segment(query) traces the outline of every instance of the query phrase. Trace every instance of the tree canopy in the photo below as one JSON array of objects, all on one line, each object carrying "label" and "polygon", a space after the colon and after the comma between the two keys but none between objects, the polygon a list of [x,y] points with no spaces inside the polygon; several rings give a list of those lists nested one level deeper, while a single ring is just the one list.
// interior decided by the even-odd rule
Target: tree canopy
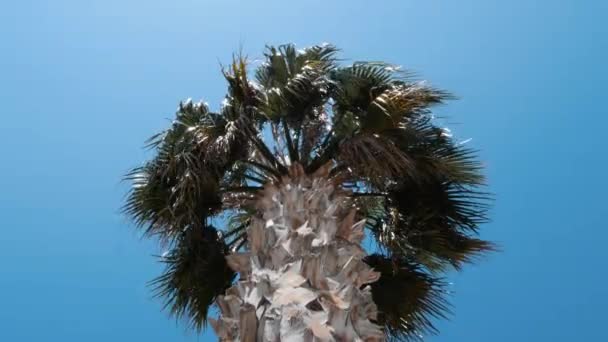
[{"label": "tree canopy", "polygon": [[156,153],[151,159],[125,176],[133,184],[123,209],[148,236],[158,237],[170,249],[160,260],[166,264],[165,272],[152,282],[158,295],[165,298],[167,308],[178,317],[186,317],[196,329],[204,326],[214,299],[228,288],[236,276],[224,260],[226,255],[247,247],[245,230],[251,216],[256,214],[252,204],[264,184],[280,180],[292,164],[299,163],[309,175],[323,167],[329,167],[331,175],[342,179],[342,186],[350,191],[360,217],[367,219],[366,229],[377,243],[376,252],[364,261],[382,274],[380,280],[372,285],[373,298],[380,313],[378,321],[393,340],[418,339],[422,334],[437,332],[431,320],[445,317],[449,312],[443,275],[449,269],[459,269],[495,246],[477,237],[479,225],[486,222],[490,197],[486,190],[482,169],[474,150],[456,141],[448,130],[439,126],[432,113],[432,108],[452,98],[449,93],[420,82],[396,66],[378,62],[357,62],[347,65],[337,58],[338,48],[325,44],[299,50],[292,44],[266,48],[263,63],[250,73],[247,57],[238,54],[222,71],[228,84],[228,91],[220,110],[214,113],[204,102],[185,101],[179,104],[175,119],[168,129],[150,138],[146,145]]}]

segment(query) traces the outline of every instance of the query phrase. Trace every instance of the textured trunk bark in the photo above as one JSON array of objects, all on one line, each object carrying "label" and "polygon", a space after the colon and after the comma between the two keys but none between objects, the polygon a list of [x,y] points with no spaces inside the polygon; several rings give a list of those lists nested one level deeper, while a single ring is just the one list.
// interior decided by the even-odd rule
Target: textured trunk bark
[{"label": "textured trunk bark", "polygon": [[356,212],[337,182],[329,179],[327,167],[311,176],[305,175],[300,165],[293,165],[288,175],[278,184],[267,184],[258,198],[257,205],[260,214],[248,229],[249,252],[230,255],[228,261],[231,267],[240,274],[241,279],[216,301],[222,314],[218,320],[210,321],[221,341],[384,341],[383,329],[369,321],[376,318],[376,307],[372,300],[369,284],[377,280],[380,276],[361,260],[366,255],[360,244],[364,236],[364,221],[354,222]]}]

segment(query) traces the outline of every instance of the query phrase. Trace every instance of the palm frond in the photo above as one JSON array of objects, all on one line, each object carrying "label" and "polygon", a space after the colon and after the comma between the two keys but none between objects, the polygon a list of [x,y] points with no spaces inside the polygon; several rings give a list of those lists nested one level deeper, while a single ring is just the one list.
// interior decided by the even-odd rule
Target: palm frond
[{"label": "palm frond", "polygon": [[[433,105],[441,103],[447,99],[451,98],[449,94],[443,91],[432,88],[422,83],[409,81],[408,75],[403,73],[395,67],[384,63],[358,62],[351,66],[337,68],[331,71],[329,93],[333,101],[333,115],[331,119],[334,133],[322,148],[321,156],[312,162],[313,166],[309,167],[309,171],[328,161],[330,157],[338,152],[337,146],[343,141],[360,134],[373,136],[379,138],[392,130],[402,127],[415,116],[428,116],[428,108]],[[397,153],[394,159],[404,161],[408,158],[402,158],[403,153]],[[411,165],[401,164],[403,168],[411,169]],[[392,157],[388,153],[383,159]],[[366,164],[372,164],[375,160],[371,160]],[[385,135],[389,138],[394,139],[389,135]]]},{"label": "palm frond", "polygon": [[364,261],[376,271],[381,273],[380,279],[376,282],[371,284],[373,299],[378,307],[379,314],[377,322],[384,328],[389,341],[421,341],[424,334],[436,334],[437,330],[433,323],[433,319],[445,319],[450,313],[450,306],[445,298],[447,293],[445,283],[442,279],[434,277],[419,267],[403,258],[392,258],[377,254],[367,256]]},{"label": "palm frond", "polygon": [[255,75],[258,82],[264,89],[279,88],[286,86],[289,81],[308,67],[320,68],[326,72],[332,69],[336,66],[336,61],[335,54],[339,51],[335,46],[328,44],[323,44],[311,47],[298,51],[293,44],[286,44],[278,47],[268,46],[264,54],[265,61],[256,71]]},{"label": "palm frond", "polygon": [[369,227],[376,237],[377,241],[392,254],[413,256],[417,261],[433,271],[442,271],[447,265],[458,269],[464,264],[487,252],[495,250],[495,245],[474,237],[479,225],[487,221],[488,196],[469,187],[439,180],[419,183],[402,183],[387,191],[381,207],[376,205],[372,210],[368,209]]},{"label": "palm frond", "polygon": [[248,62],[247,57],[241,54],[233,56],[233,60],[230,66],[223,68],[223,74],[228,83],[228,93],[226,97],[226,102],[230,103],[232,111],[227,111],[223,114],[228,118],[233,118],[254,113],[246,109],[248,109],[256,105],[257,101],[257,91],[248,78]]},{"label": "palm frond", "polygon": [[147,234],[159,234],[163,238],[172,238],[188,225],[197,222],[202,222],[221,209],[220,182],[224,174],[232,167],[233,159],[246,154],[248,149],[234,123],[226,120],[222,116],[210,112],[204,103],[193,104],[190,100],[179,105],[175,120],[170,128],[162,134],[155,136],[150,143],[156,150],[156,156],[141,167],[135,168],[126,177],[133,185],[123,209],[140,226],[144,227]]},{"label": "palm frond", "polygon": [[246,207],[232,214],[227,220],[227,230],[223,237],[228,247],[230,248],[231,252],[237,252],[239,246],[242,246],[247,240],[247,236],[246,231],[250,224],[253,217],[255,216],[256,212],[252,207]]},{"label": "palm frond", "polygon": [[330,129],[328,111],[330,110],[325,106],[321,106],[315,109],[317,112],[309,120],[305,120],[301,127],[301,129],[296,136],[296,144],[299,148],[300,161],[303,165],[307,165],[314,156],[314,154],[319,147],[321,147],[323,139],[329,137]]},{"label": "palm frond", "polygon": [[447,130],[434,125],[429,113],[417,113],[404,119],[398,127],[384,130],[381,134],[392,141],[406,154],[416,161],[418,177],[424,178],[428,175],[445,177],[451,181],[476,186],[484,184],[484,178],[481,173],[482,169],[481,165],[477,160],[475,151],[455,142]]},{"label": "palm frond", "polygon": [[428,110],[431,106],[443,103],[447,100],[453,98],[450,94],[444,91],[433,88],[422,83],[399,81],[401,80],[393,80],[390,85],[376,95],[370,102],[366,110],[360,114],[360,118],[362,130],[375,133],[380,133],[387,129],[396,128],[412,119],[413,117],[428,114]]},{"label": "palm frond", "polygon": [[353,178],[373,182],[378,182],[378,180],[393,179],[409,172],[414,169],[413,161],[389,139],[379,135],[364,134],[362,133],[354,136],[341,142],[337,159],[339,167],[348,170]]},{"label": "palm frond", "polygon": [[395,70],[393,66],[384,63],[364,62],[357,62],[350,66],[337,68],[329,75],[332,82],[331,94],[336,103],[337,108],[341,111],[349,111],[356,113],[366,109],[376,96],[391,86]]},{"label": "palm frond", "polygon": [[162,275],[150,282],[156,295],[166,300],[164,306],[175,318],[184,318],[196,329],[201,329],[206,325],[209,309],[214,303],[217,296],[222,295],[231,284],[236,274],[228,266],[225,259],[227,252],[227,247],[219,237],[216,230],[210,226],[199,228],[192,227],[181,234],[170,251],[161,257],[161,262],[165,264],[165,270]]},{"label": "palm frond", "polygon": [[[283,132],[285,147],[292,161],[297,161],[302,157],[308,159],[307,151],[300,152],[300,138],[303,127],[310,121],[316,121],[321,113],[318,109],[327,101],[329,83],[328,72],[335,67],[334,54],[337,50],[331,45],[322,45],[299,51],[292,45],[282,45],[277,48],[268,46],[265,56],[267,61],[257,70],[256,77],[260,84],[259,103],[257,108],[262,115],[270,120],[273,124],[280,125]],[[272,130],[279,130],[276,126]]]}]

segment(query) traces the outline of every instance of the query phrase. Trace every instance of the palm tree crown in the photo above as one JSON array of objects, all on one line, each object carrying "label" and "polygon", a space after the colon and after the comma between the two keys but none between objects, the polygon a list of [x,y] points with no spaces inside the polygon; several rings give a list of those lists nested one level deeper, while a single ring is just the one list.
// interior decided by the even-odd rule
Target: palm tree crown
[{"label": "palm tree crown", "polygon": [[[171,127],[149,139],[148,144],[156,152],[152,159],[125,176],[133,184],[123,209],[147,235],[159,237],[170,249],[161,259],[166,265],[165,273],[153,281],[157,294],[165,298],[167,308],[178,317],[186,317],[198,329],[206,324],[210,306],[235,280],[236,274],[226,261],[226,256],[248,248],[246,229],[256,213],[255,200],[264,185],[280,181],[297,164],[310,176],[322,168],[329,168],[329,175],[339,180],[356,205],[358,218],[366,220],[365,227],[377,245],[376,253],[363,260],[382,276],[370,288],[379,313],[376,323],[383,327],[388,337],[395,340],[417,339],[422,334],[436,332],[431,319],[445,317],[449,310],[442,274],[451,268],[457,269],[493,248],[492,244],[477,238],[478,226],[485,221],[488,201],[480,165],[473,151],[453,139],[449,131],[438,126],[430,109],[450,98],[448,93],[411,79],[410,75],[389,64],[374,62],[359,62],[343,66],[336,57],[338,51],[333,45],[319,45],[298,51],[292,44],[266,48],[264,61],[250,78],[246,57],[238,56],[223,70],[229,90],[219,112],[212,112],[205,103],[181,102]],[[226,226],[218,229],[219,222]]]}]

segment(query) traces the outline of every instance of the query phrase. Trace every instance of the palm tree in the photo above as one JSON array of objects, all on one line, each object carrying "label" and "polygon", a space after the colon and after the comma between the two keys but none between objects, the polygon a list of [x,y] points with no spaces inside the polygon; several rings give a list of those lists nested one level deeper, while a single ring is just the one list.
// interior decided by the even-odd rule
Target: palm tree
[{"label": "palm tree", "polygon": [[[451,269],[457,269],[495,247],[490,243],[476,238],[479,224],[485,222],[489,195],[483,191],[484,178],[473,151],[454,140],[448,130],[438,127],[430,109],[450,98],[450,94],[413,80],[410,75],[387,63],[359,62],[344,67],[336,57],[338,51],[333,45],[320,45],[297,51],[293,45],[266,48],[264,61],[255,72],[255,81],[250,80],[247,59],[239,54],[223,72],[229,89],[219,113],[211,111],[205,103],[181,102],[171,127],[147,141],[155,153],[153,158],[125,176],[133,184],[123,209],[148,236],[158,237],[169,249],[161,258],[166,272],[152,282],[158,295],[165,298],[166,307],[177,317],[185,317],[199,330],[209,321],[221,340],[262,341],[297,340],[342,341],[411,340],[436,331],[432,321],[450,313],[442,274]],[[374,254],[367,255],[360,242],[366,237],[375,242]],[[209,310],[216,303],[220,310],[218,319],[210,318]]]}]

